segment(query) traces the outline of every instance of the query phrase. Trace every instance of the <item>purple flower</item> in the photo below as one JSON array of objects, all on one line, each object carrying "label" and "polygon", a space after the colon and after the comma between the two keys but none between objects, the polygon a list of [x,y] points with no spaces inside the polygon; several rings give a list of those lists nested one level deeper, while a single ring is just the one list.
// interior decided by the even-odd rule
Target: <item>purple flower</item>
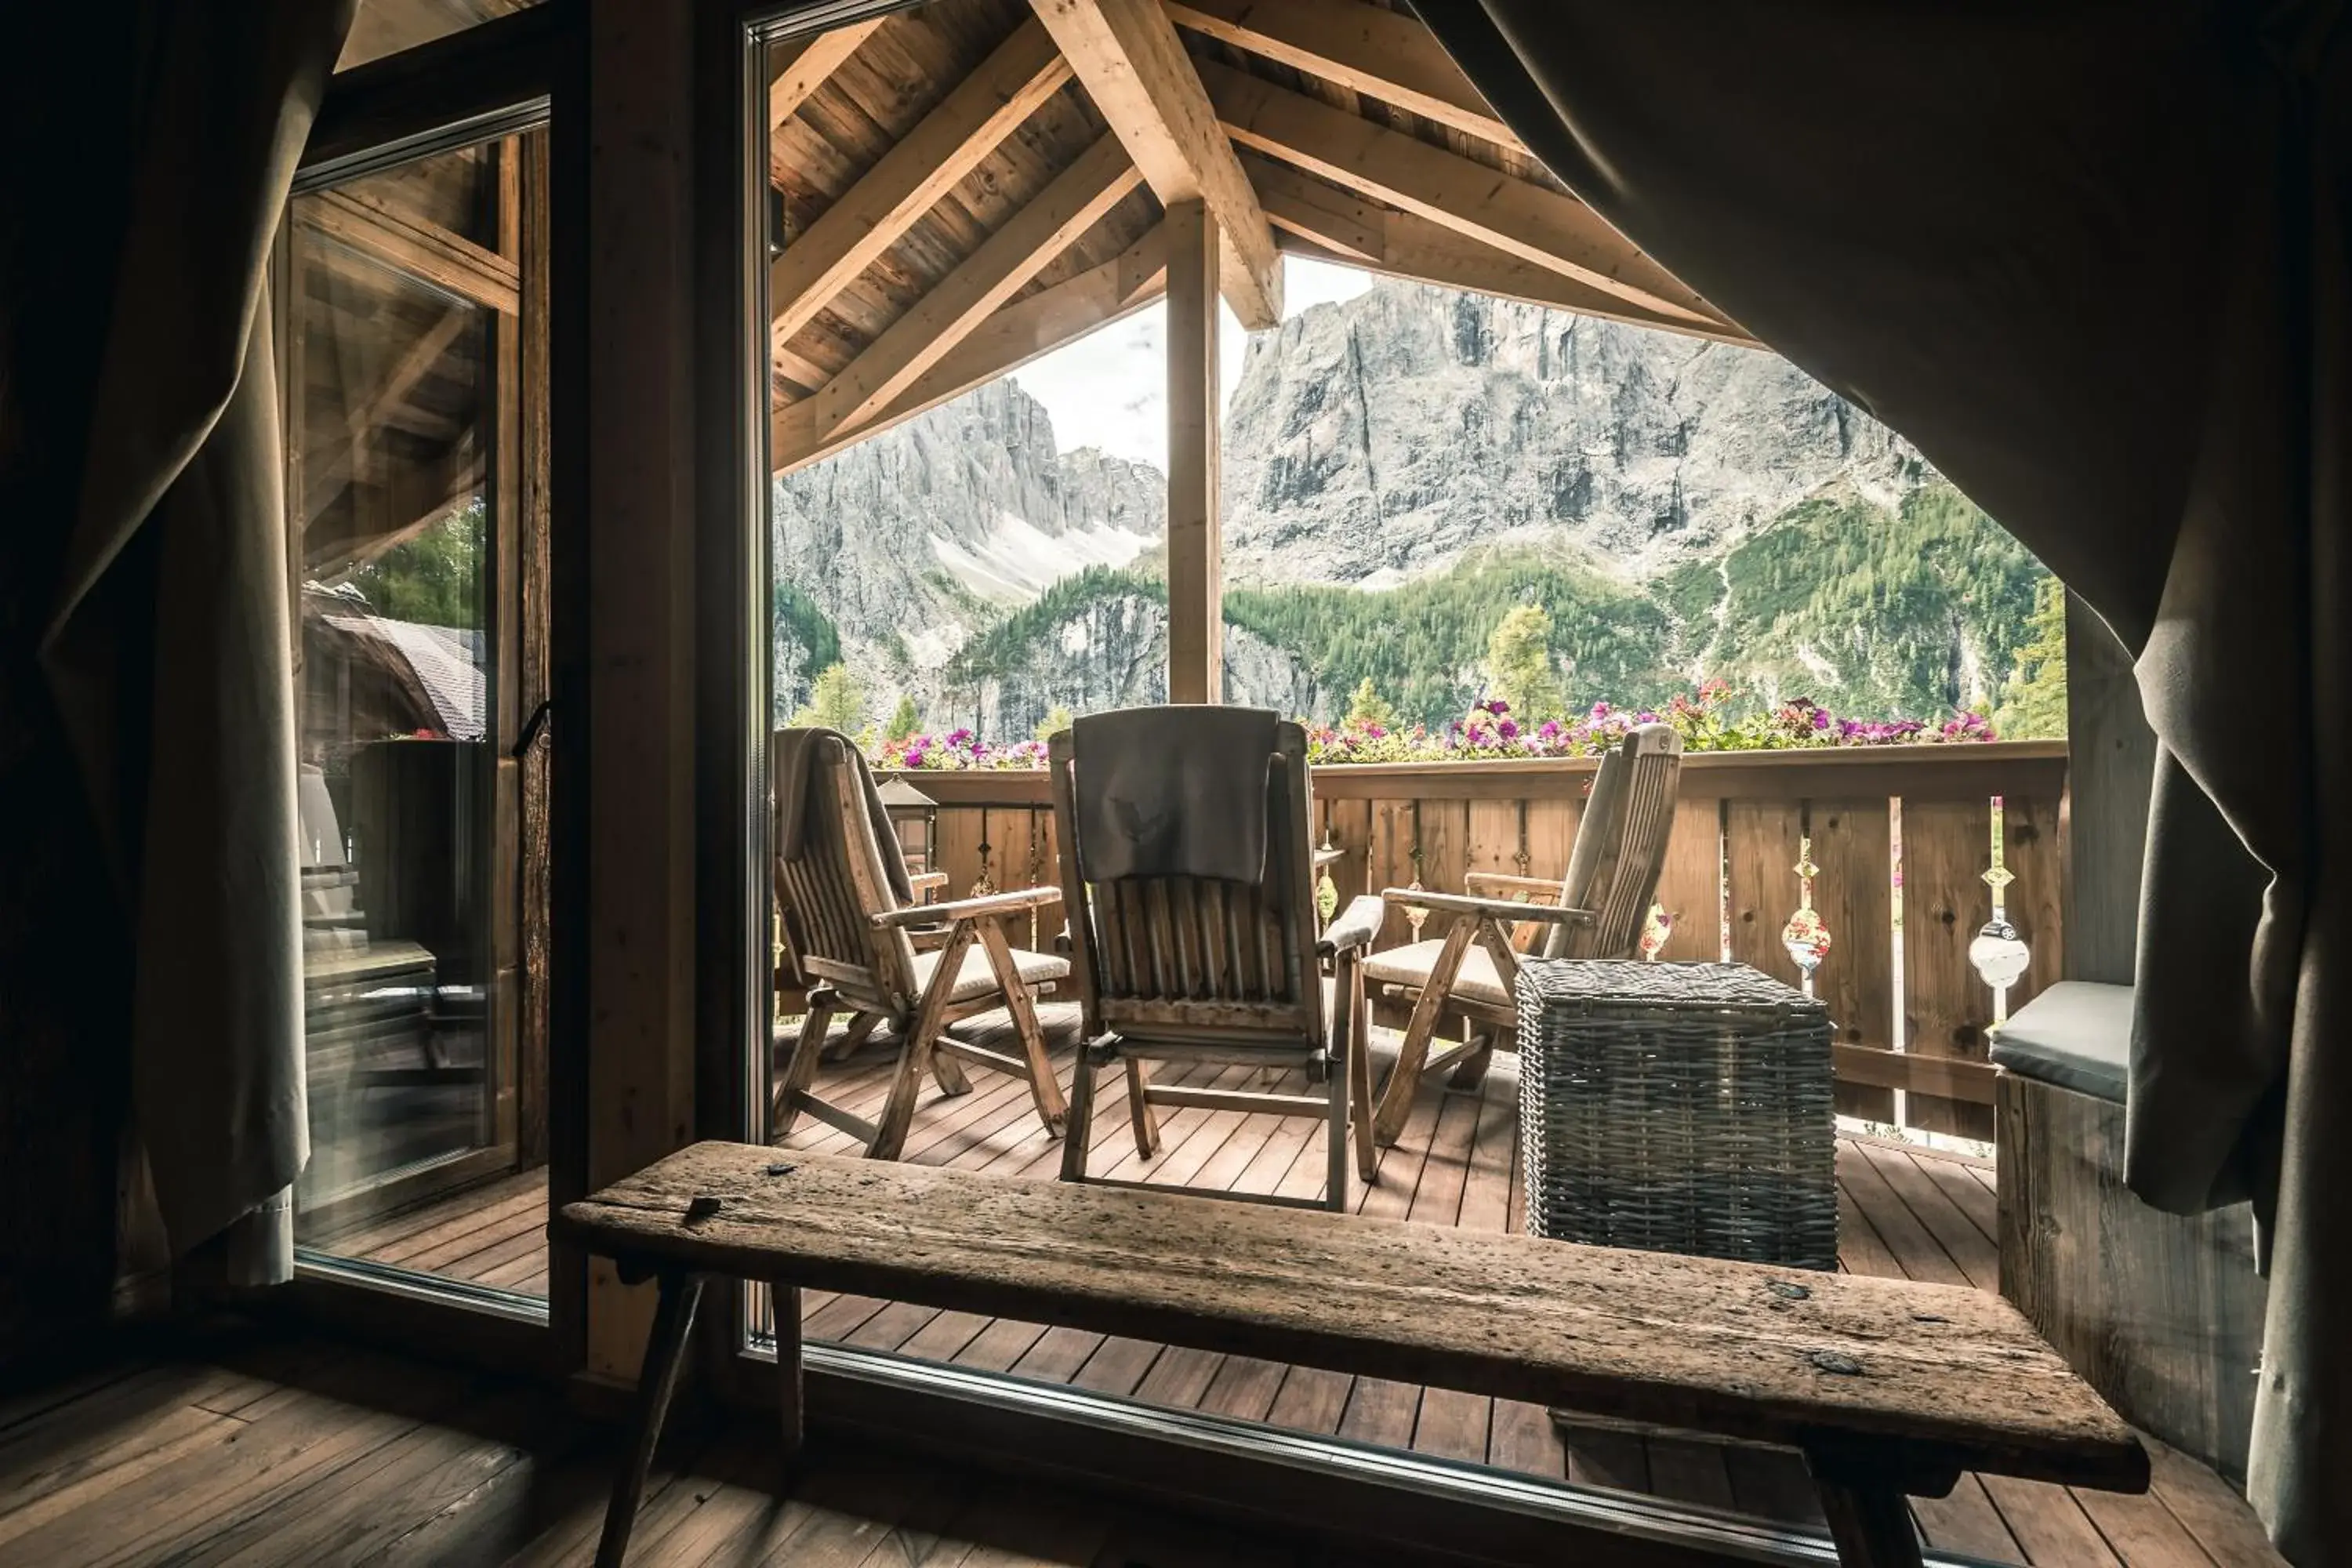
[{"label": "purple flower", "polygon": [[1816,708],[1812,710],[1811,721],[1812,728],[1818,731],[1828,728],[1830,723],[1830,716],[1826,710]]},{"label": "purple flower", "polygon": [[921,746],[910,745],[904,755],[904,765],[911,769],[919,769],[925,765],[927,753]]},{"label": "purple flower", "polygon": [[950,746],[963,746],[974,738],[973,732],[969,727],[959,727],[949,733],[945,738],[946,743]]},{"label": "purple flower", "polygon": [[1366,724],[1364,728],[1364,733],[1368,738],[1374,739],[1384,738],[1388,732],[1382,726],[1376,724]]},{"label": "purple flower", "polygon": [[1562,732],[1562,727],[1558,721],[1546,721],[1538,730],[1538,736],[1548,742],[1557,740]]},{"label": "purple flower", "polygon": [[1605,701],[1595,701],[1591,711],[1591,717],[1596,721],[1603,720],[1610,716],[1613,710],[1611,704]]},{"label": "purple flower", "polygon": [[1501,720],[1497,727],[1497,732],[1501,739],[1507,741],[1517,739],[1520,732],[1518,725],[1513,721],[1507,718]]},{"label": "purple flower", "polygon": [[1501,699],[1490,699],[1483,705],[1488,712],[1500,717],[1509,711],[1508,704]]}]

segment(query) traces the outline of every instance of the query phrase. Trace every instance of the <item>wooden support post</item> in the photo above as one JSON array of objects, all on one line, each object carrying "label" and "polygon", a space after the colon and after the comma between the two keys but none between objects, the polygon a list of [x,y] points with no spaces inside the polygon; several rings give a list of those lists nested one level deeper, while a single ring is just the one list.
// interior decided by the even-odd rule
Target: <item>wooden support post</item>
[{"label": "wooden support post", "polygon": [[1220,234],[1202,203],[1192,200],[1171,206],[1166,216],[1168,290],[1167,367],[1169,437],[1168,578],[1170,609],[1169,696],[1172,702],[1215,703],[1222,701],[1222,595],[1219,441],[1218,290]]},{"label": "wooden support post", "polygon": [[702,1275],[667,1271],[660,1278],[659,1298],[638,1381],[632,1446],[615,1479],[595,1559],[595,1568],[622,1568],[646,1480],[685,1356],[704,1281]]},{"label": "wooden support post", "polygon": [[804,1447],[805,1436],[801,1289],[797,1285],[775,1281],[770,1288],[773,1337],[776,1350],[778,1413],[782,1451],[781,1466],[782,1484],[788,1486],[795,1475]]}]

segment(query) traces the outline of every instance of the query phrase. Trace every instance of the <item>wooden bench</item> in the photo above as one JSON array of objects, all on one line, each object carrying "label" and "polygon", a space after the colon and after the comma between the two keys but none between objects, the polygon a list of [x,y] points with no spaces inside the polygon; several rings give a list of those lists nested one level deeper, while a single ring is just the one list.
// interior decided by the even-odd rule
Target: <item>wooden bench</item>
[{"label": "wooden bench", "polygon": [[559,1212],[550,1233],[614,1262],[625,1279],[658,1279],[661,1301],[645,1358],[634,1446],[616,1480],[597,1563],[618,1568],[706,1275],[766,1281],[774,1286],[781,1402],[788,1452],[801,1444],[800,1288],[849,1292],[1553,1405],[1620,1421],[1799,1449],[1814,1479],[1843,1564],[1918,1565],[1922,1556],[1904,1498],[1945,1495],[1968,1470],[2105,1489],[2145,1490],[2149,1461],[2133,1431],[1997,1296],[1967,1289],[1611,1249],[1256,1204],[1024,1180],[738,1144],[701,1143]]}]

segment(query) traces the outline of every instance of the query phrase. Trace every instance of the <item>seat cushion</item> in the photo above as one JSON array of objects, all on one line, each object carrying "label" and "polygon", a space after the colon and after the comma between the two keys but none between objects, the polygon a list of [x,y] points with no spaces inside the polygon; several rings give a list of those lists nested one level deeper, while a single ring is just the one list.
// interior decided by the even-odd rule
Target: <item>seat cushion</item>
[{"label": "seat cushion", "polygon": [[[1443,940],[1433,939],[1371,954],[1364,963],[1363,971],[1369,982],[1420,987],[1427,984],[1444,944]],[[1466,950],[1451,990],[1454,995],[1498,1006],[1511,1006],[1513,1001],[1501,984],[1492,955],[1475,944]]]},{"label": "seat cushion", "polygon": [[[998,991],[995,973],[983,948],[976,942],[966,947],[949,1000],[955,1003],[975,999]],[[1035,987],[1068,977],[1071,967],[1066,959],[1014,948],[1011,952],[1023,984]],[[914,956],[914,973],[919,991],[927,991],[940,958],[940,950],[919,952]]]},{"label": "seat cushion", "polygon": [[1991,1032],[1990,1059],[2017,1074],[2119,1104],[2126,1100],[2134,992],[2132,987],[2084,982],[2061,982],[2047,988]]}]

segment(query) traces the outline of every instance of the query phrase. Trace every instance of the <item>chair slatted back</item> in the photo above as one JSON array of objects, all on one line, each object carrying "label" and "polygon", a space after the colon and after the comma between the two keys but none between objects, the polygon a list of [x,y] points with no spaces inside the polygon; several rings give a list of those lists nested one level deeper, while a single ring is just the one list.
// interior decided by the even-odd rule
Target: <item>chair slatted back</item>
[{"label": "chair slatted back", "polygon": [[1084,881],[1076,825],[1074,742],[1066,730],[1049,742],[1051,785],[1076,973],[1090,1036],[1112,1028],[1131,1041],[1223,1042],[1297,1049],[1328,1043],[1318,973],[1306,741],[1300,725],[1280,724],[1268,774],[1265,870],[1255,884],[1178,877],[1136,877],[1093,884]]},{"label": "chair slatted back", "polygon": [[797,966],[805,976],[832,983],[852,1002],[893,1013],[909,1005],[915,994],[912,944],[903,930],[877,930],[868,917],[900,907],[886,868],[885,855],[898,852],[895,840],[886,848],[877,838],[866,808],[859,762],[836,737],[819,737],[808,773],[801,856],[787,861],[781,853],[782,801],[776,799],[775,892],[787,919],[790,942]]},{"label": "chair slatted back", "polygon": [[1578,829],[1561,890],[1562,905],[1595,910],[1592,922],[1549,927],[1542,955],[1549,958],[1622,959],[1635,956],[1645,917],[1657,892],[1675,812],[1683,741],[1669,725],[1649,724],[1637,727],[1603,758]]}]

